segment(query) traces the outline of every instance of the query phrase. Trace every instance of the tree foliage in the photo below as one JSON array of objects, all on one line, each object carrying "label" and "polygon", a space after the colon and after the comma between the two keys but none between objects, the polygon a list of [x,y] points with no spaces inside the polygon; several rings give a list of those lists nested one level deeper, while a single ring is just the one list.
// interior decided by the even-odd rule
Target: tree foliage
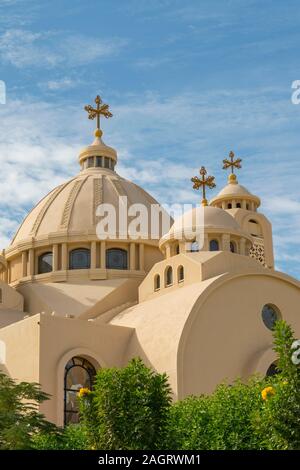
[{"label": "tree foliage", "polygon": [[50,434],[56,431],[55,426],[45,420],[43,415],[38,410],[39,404],[48,399],[49,397],[46,393],[42,392],[38,384],[25,382],[17,383],[6,375],[0,372],[0,449],[30,449],[32,446],[32,439],[35,434],[42,432]]}]

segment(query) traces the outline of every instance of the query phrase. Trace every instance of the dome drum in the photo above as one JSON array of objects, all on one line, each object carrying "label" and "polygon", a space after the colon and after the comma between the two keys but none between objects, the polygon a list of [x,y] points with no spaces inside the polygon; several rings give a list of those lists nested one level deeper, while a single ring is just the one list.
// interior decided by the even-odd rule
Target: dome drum
[{"label": "dome drum", "polygon": [[[202,209],[196,208],[175,221],[169,232],[161,238],[159,245],[160,249],[167,258],[176,254],[184,252],[203,251],[229,251],[247,256],[252,246],[252,237],[247,233],[243,231],[231,215],[221,209],[214,207],[206,206]],[[197,218],[197,211],[203,210],[204,214],[203,225],[194,223]],[[198,245],[197,237],[203,242],[202,247]]]}]

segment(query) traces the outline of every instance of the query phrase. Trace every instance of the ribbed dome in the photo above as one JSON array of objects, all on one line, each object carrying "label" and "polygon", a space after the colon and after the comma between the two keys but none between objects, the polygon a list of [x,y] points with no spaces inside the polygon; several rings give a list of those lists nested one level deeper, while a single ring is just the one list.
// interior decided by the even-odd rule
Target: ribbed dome
[{"label": "ribbed dome", "polygon": [[96,209],[100,204],[107,203],[112,204],[115,208],[118,221],[119,196],[127,196],[128,207],[134,203],[142,203],[149,209],[152,203],[157,205],[157,201],[141,188],[135,184],[121,177],[112,170],[101,168],[91,168],[80,172],[80,174],[54,189],[36,205],[24,220],[12,241],[11,246],[31,238],[43,239],[51,234],[83,235],[95,234],[97,223],[99,219],[96,215]]}]

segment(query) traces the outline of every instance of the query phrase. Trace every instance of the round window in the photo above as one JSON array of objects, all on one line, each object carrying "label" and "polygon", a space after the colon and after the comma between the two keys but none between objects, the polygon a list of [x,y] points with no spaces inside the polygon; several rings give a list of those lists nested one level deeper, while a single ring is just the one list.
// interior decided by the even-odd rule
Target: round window
[{"label": "round window", "polygon": [[264,324],[268,329],[273,330],[276,322],[280,317],[279,309],[273,305],[269,304],[265,304],[262,310],[262,319],[264,323]]}]

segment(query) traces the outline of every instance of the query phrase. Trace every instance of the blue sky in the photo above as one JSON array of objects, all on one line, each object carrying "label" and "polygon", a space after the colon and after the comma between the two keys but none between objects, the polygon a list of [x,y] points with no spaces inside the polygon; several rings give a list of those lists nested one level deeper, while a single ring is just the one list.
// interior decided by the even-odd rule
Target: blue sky
[{"label": "blue sky", "polygon": [[262,199],[262,210],[273,223],[276,264],[277,268],[300,278],[298,257],[300,246],[300,137],[300,106],[291,103],[292,81],[300,79],[299,45],[300,41],[300,10],[298,1],[242,1],[110,0],[68,1],[0,0],[0,80],[6,81],[7,101],[5,105],[0,104],[0,158],[3,178],[0,190],[0,246],[4,247],[28,210],[49,190],[78,171],[77,158],[80,148],[91,142],[93,125],[86,118],[83,106],[90,103],[98,92],[109,105],[115,117],[104,124],[104,141],[118,150],[119,159],[118,172],[142,186],[163,203],[195,202],[199,196],[192,191],[190,179],[201,165],[206,165],[209,171],[216,176],[217,188],[211,192],[211,197],[225,185],[227,175],[222,169],[222,160],[232,148],[243,160],[243,168],[239,173],[239,181]]}]

